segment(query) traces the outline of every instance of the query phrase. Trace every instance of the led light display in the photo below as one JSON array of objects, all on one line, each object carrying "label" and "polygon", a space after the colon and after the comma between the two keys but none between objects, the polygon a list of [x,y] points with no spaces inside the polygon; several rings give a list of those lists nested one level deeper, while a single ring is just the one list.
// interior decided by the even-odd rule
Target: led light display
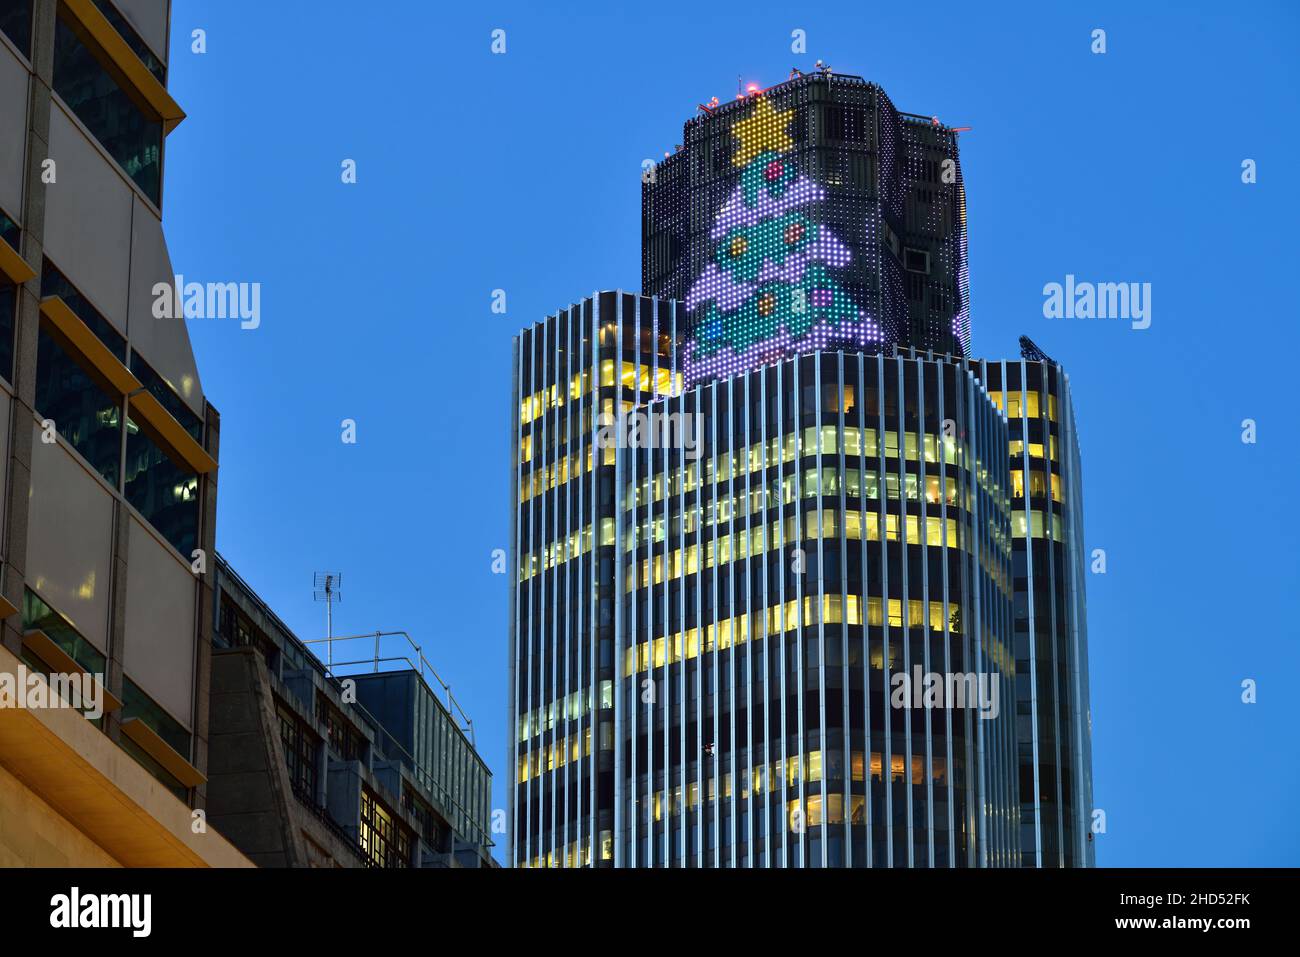
[{"label": "led light display", "polygon": [[804,210],[826,199],[825,190],[797,170],[787,152],[794,143],[786,131],[794,111],[775,112],[766,98],[759,98],[752,114],[731,127],[739,143],[732,162],[742,170],[739,182],[719,211],[710,230],[711,260],[686,295],[685,307],[697,316],[683,362],[688,382],[738,372],[802,346],[813,348],[846,339],[860,344],[882,341],[879,326],[856,304],[830,271],[850,265],[851,252],[825,224],[814,222]]},{"label": "led light display", "polygon": [[880,87],[854,76],[825,73],[800,76],[719,106],[714,100],[684,125],[681,142],[643,183],[642,287],[648,294],[679,301],[688,309],[679,353],[686,381],[728,376],[820,342],[827,348],[877,353],[898,346],[961,355],[970,354],[970,324],[963,186],[955,132],[931,117],[899,112]]}]

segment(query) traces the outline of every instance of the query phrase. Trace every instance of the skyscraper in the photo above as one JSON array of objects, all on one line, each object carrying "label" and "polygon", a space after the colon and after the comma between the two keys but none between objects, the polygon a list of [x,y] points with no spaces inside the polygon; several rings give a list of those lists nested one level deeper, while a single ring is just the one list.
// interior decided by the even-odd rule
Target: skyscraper
[{"label": "skyscraper", "polygon": [[510,862],[525,866],[1074,866],[1091,864],[1091,793],[1079,455],[1067,378],[1041,355],[1003,364],[968,359],[964,202],[953,133],[933,121],[901,117],[873,84],[826,74],[795,79],[687,123],[686,145],[657,168],[643,192],[646,288],[672,298],[603,292],[524,331],[515,341],[511,721]]},{"label": "skyscraper", "polygon": [[[947,362],[826,351],[682,391],[673,349],[678,311],[670,302],[603,292],[525,332],[516,343],[516,584],[512,595],[512,862],[533,865],[821,866],[1010,864],[1017,848],[1012,666],[1011,525],[1006,422],[967,368]],[[602,440],[601,427],[619,413],[699,417],[698,445],[649,448]],[[959,708],[894,707],[902,674],[909,690],[918,673],[985,682],[986,697]]]},{"label": "skyscraper", "polygon": [[5,706],[0,717],[0,862],[28,864],[248,865],[249,861],[213,830],[196,826],[205,803],[213,545],[219,417],[204,396],[184,321],[154,315],[155,285],[174,281],[161,224],[164,138],[185,116],[166,90],[169,8],[166,0],[10,0],[0,14],[0,382],[3,551],[0,677],[42,675],[35,686],[92,689],[103,709]]},{"label": "skyscraper", "polygon": [[1009,432],[1017,723],[1022,864],[1029,867],[1092,866],[1096,858],[1092,839],[1091,720],[1089,689],[1081,460],[1073,400],[1064,368],[1029,345],[1019,361],[970,361],[969,366],[1007,417]]},{"label": "skyscraper", "polygon": [[[964,188],[955,132],[934,118],[899,112],[879,85],[822,69],[724,104],[704,104],[684,126],[681,146],[642,178],[642,279],[644,292],[688,304],[683,360],[687,381],[744,371],[775,355],[843,345],[875,352],[898,344],[948,354],[968,354],[970,345]],[[760,266],[775,245],[812,261],[815,276],[802,297],[791,298],[789,276]],[[782,190],[757,215],[770,215],[772,230],[737,239],[753,216],[748,198],[773,191]]]}]

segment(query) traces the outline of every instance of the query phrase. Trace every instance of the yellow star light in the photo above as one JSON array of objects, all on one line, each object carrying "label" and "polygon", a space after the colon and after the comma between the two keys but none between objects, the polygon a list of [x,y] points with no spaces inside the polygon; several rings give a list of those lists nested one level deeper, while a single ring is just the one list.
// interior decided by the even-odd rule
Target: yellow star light
[{"label": "yellow star light", "polygon": [[739,147],[733,159],[733,164],[738,167],[744,167],[761,153],[769,151],[779,153],[786,151],[794,145],[786,130],[793,117],[794,109],[779,113],[775,112],[766,98],[760,98],[753,113],[749,118],[738,121],[733,125],[732,131],[739,141]]}]

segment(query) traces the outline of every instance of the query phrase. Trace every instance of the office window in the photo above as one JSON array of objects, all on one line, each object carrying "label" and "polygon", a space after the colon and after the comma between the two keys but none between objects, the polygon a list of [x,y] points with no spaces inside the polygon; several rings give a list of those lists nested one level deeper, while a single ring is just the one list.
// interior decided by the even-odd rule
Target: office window
[{"label": "office window", "polygon": [[143,112],[135,102],[83,43],[61,13],[56,20],[54,63],[54,90],[70,108],[126,173],[156,205],[160,205],[162,136],[162,121]]},{"label": "office window", "polygon": [[199,482],[197,474],[178,466],[133,419],[128,417],[125,477],[125,492],[127,500],[184,558],[189,559],[197,546],[199,522]]},{"label": "office window", "polygon": [[364,753],[364,741],[361,735],[324,693],[318,692],[316,714],[317,719],[326,725],[330,745],[338,756],[344,761],[360,760]]},{"label": "office window", "polygon": [[26,58],[30,59],[31,55],[30,45],[31,41],[33,0],[7,0],[0,8],[0,29]]},{"label": "office window", "polygon": [[71,310],[119,360],[125,363],[127,358],[126,339],[106,318],[102,316],[50,260],[45,259],[42,266],[41,285],[41,297],[60,296]]},{"label": "office window", "polygon": [[155,371],[138,353],[133,350],[130,359],[130,370],[147,390],[157,399],[164,408],[185,430],[197,442],[202,443],[203,433],[203,420],[182,399],[171,384]]},{"label": "office window", "polygon": [[430,847],[436,850],[442,849],[444,841],[442,829],[438,824],[432,808],[410,788],[407,784],[402,790],[402,806],[409,814],[415,818],[419,832]]},{"label": "office window", "polygon": [[295,792],[315,803],[317,780],[316,752],[319,741],[293,711],[283,704],[276,702],[285,759],[291,786]]},{"label": "office window", "polygon": [[121,403],[107,395],[42,327],[38,335],[37,368],[35,395],[36,408],[42,417],[53,421],[57,431],[115,489],[118,485],[120,469]]},{"label": "office window", "polygon": [[23,610],[23,631],[39,630],[45,633],[54,643],[90,673],[101,676],[106,673],[106,657],[89,643],[72,625],[29,589],[24,589]]},{"label": "office window", "polygon": [[16,222],[0,209],[0,238],[7,242],[17,252],[20,246],[20,229]]},{"label": "office window", "polygon": [[361,796],[361,809],[359,833],[359,841],[369,866],[387,868],[402,868],[411,866],[411,834],[375,796],[369,789],[363,786]]},{"label": "office window", "polygon": [[123,698],[122,719],[138,718],[148,725],[187,761],[190,759],[190,735],[181,724],[152,699],[129,678],[124,676],[123,683]]},{"label": "office window", "polygon": [[111,0],[93,0],[95,5],[153,76],[162,84],[166,84],[166,68],[126,19],[116,8]]},{"label": "office window", "polygon": [[[123,678],[123,704],[121,715],[123,721],[136,717],[149,726],[186,760],[190,761],[190,735],[183,727],[127,677]],[[181,801],[188,801],[188,788],[127,736],[123,735],[119,742],[121,748],[157,779]]]}]

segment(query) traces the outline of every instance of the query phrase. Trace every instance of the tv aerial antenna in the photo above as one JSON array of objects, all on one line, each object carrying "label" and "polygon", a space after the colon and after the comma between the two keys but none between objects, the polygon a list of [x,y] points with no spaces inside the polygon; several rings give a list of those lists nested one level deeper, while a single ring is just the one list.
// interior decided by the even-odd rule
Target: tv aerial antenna
[{"label": "tv aerial antenna", "polygon": [[329,572],[317,572],[314,574],[313,591],[314,601],[325,601],[327,608],[327,634],[326,638],[327,660],[327,665],[332,665],[332,609],[334,603],[342,598],[340,590],[342,577],[341,573]]}]

